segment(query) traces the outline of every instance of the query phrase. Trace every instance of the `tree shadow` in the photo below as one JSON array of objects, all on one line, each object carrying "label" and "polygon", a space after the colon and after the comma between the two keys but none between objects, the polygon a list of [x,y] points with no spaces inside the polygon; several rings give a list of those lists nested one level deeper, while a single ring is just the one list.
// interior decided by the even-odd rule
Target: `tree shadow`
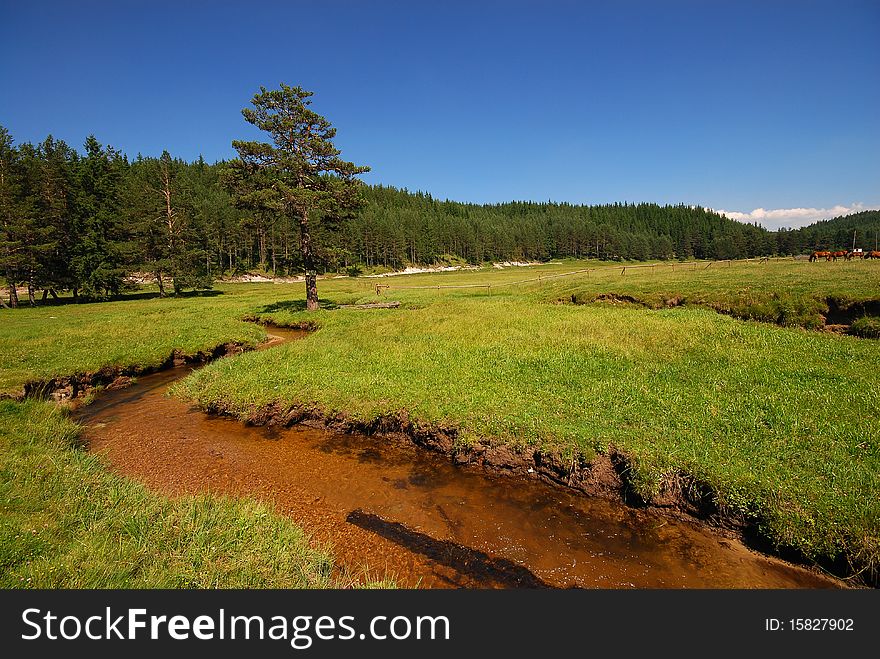
[{"label": "tree shadow", "polygon": [[375,514],[356,509],[347,514],[346,521],[363,529],[374,533],[442,565],[446,566],[476,582],[480,587],[497,586],[509,588],[547,588],[551,586],[527,568],[503,557],[493,557],[480,550],[462,545],[449,540],[438,540],[397,522],[388,521]]},{"label": "tree shadow", "polygon": [[[45,300],[38,298],[36,302],[36,307],[52,307],[72,305],[79,305],[98,304],[104,302],[135,301],[153,299],[161,297],[157,290],[147,292],[138,292],[126,293],[110,296],[105,299],[91,299],[79,298],[75,299],[71,296],[65,295],[55,298],[49,297]],[[171,294],[166,295],[166,299],[177,299],[207,297],[214,297],[224,295],[223,291],[210,289],[212,290],[185,291],[177,295]],[[19,300],[19,308],[31,308],[26,298]]]},{"label": "tree shadow", "polygon": [[[286,300],[272,303],[264,306],[256,312],[259,314],[269,314],[281,312],[285,312],[294,313],[301,312],[306,310],[306,300]],[[333,301],[325,299],[319,299],[320,308],[324,310],[333,310],[338,308],[338,305]]]}]

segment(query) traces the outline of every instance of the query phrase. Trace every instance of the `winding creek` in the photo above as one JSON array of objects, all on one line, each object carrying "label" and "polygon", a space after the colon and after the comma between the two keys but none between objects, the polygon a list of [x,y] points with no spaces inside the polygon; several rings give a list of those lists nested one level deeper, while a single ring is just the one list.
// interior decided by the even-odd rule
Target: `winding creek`
[{"label": "winding creek", "polygon": [[[142,377],[130,388],[102,393],[95,402],[76,412],[90,450],[106,455],[112,468],[168,495],[204,492],[250,496],[266,501],[301,525],[318,543],[329,544],[337,562],[356,577],[369,567],[371,577],[391,576],[403,587],[757,588],[835,588],[841,583],[808,570],[751,551],[735,539],[725,537],[704,526],[600,498],[588,497],[533,479],[489,474],[476,467],[456,467],[446,458],[401,441],[297,426],[287,429],[245,426],[236,420],[206,415],[183,401],[164,396],[169,384],[191,372],[185,366]],[[273,345],[302,337],[304,332],[272,328]]]}]

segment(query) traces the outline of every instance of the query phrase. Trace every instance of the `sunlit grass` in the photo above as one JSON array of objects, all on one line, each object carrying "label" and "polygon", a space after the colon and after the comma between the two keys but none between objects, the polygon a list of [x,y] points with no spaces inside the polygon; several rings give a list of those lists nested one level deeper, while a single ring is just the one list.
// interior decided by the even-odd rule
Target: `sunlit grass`
[{"label": "sunlit grass", "polygon": [[[587,457],[614,446],[633,459],[636,484],[649,499],[665,480],[684,472],[711,484],[723,509],[756,519],[770,539],[813,556],[845,554],[857,562],[878,552],[880,456],[871,422],[880,406],[880,390],[873,374],[880,365],[880,347],[872,341],[731,319],[698,305],[652,311],[628,306],[549,304],[574,290],[609,291],[628,276],[607,272],[577,281],[531,284],[528,290],[500,287],[489,295],[469,290],[393,290],[380,296],[404,301],[401,310],[325,311],[309,317],[323,328],[306,341],[220,363],[192,375],[177,391],[205,404],[245,416],[266,405],[311,406],[365,421],[402,412],[427,425],[457,426],[464,438],[579,452]],[[765,295],[803,264],[749,264],[720,267],[706,290],[718,300],[735,300],[745,275],[756,274],[746,287]],[[816,279],[801,295],[867,300],[872,287],[858,278],[876,274],[860,264],[850,285],[831,279],[828,270],[807,272]],[[681,284],[644,273],[627,280],[628,290],[653,295]],[[299,322],[307,315],[280,311],[266,317],[280,323]],[[456,273],[456,282],[473,281],[479,273]]]},{"label": "sunlit grass", "polygon": [[97,370],[105,366],[156,367],[163,363],[176,348],[189,355],[229,342],[254,345],[265,338],[265,331],[257,325],[240,321],[242,299],[219,295],[215,297],[172,299],[137,299],[96,304],[75,304],[18,310],[0,314],[0,393],[19,394],[24,382]]},{"label": "sunlit grass", "polygon": [[864,261],[817,263],[784,260],[763,262],[668,264],[651,268],[641,268],[612,271],[598,271],[589,275],[555,279],[547,284],[545,293],[558,299],[589,303],[599,294],[627,295],[652,308],[682,304],[707,307],[741,318],[792,326],[820,328],[829,309],[828,299],[843,308],[865,301],[877,301],[880,309],[880,264]]},{"label": "sunlit grass", "polygon": [[[722,509],[754,519],[769,539],[814,557],[843,555],[859,565],[876,563],[880,550],[880,459],[876,429],[880,345],[876,341],[803,329],[818,324],[830,298],[842,304],[880,300],[880,263],[773,262],[680,264],[622,270],[623,264],[568,262],[525,268],[491,269],[383,278],[345,278],[320,281],[321,298],[336,305],[398,299],[403,305],[397,310],[326,309],[313,314],[302,313],[302,284],[223,285],[218,296],[168,300],[153,299],[19,311],[0,317],[0,390],[17,391],[26,380],[97,368],[107,364],[160,364],[174,348],[193,353],[232,340],[254,344],[264,336],[263,329],[240,319],[254,316],[284,324],[308,321],[322,328],[307,340],[218,362],[196,373],[177,387],[177,394],[245,416],[268,404],[313,407],[366,421],[403,412],[420,424],[458,427],[462,442],[497,442],[591,456],[613,446],[630,456],[635,485],[647,499],[678,474],[689,474],[711,485]],[[588,303],[602,293],[634,297],[640,305]],[[711,310],[768,322],[744,322]],[[549,276],[586,268],[592,271],[564,277]],[[486,283],[492,288],[439,288]]]}]

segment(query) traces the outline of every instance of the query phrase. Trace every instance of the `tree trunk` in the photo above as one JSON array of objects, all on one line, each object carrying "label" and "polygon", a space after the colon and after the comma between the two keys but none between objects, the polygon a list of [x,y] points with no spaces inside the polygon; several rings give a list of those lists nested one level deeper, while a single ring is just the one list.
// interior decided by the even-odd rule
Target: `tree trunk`
[{"label": "tree trunk", "polygon": [[8,284],[9,292],[9,306],[12,308],[17,308],[19,303],[16,283],[10,280]]},{"label": "tree trunk", "polygon": [[311,240],[308,224],[308,211],[302,210],[300,217],[301,248],[305,273],[306,295],[307,302],[306,309],[309,311],[316,311],[319,307],[316,278],[316,272],[314,268]]},{"label": "tree trunk", "polygon": [[271,252],[272,270],[273,276],[277,276],[276,251],[276,243],[275,228],[273,223],[271,235]]},{"label": "tree trunk", "polygon": [[166,294],[163,281],[162,279],[162,275],[161,271],[156,271],[155,275],[159,290],[159,297],[166,297]]},{"label": "tree trunk", "polygon": [[[172,205],[172,191],[170,179],[171,174],[166,164],[162,171],[163,184],[162,193],[165,203],[165,221],[167,229],[167,242],[170,261],[170,269],[172,276],[175,295],[179,294],[179,290],[177,278],[179,274],[177,247],[182,246],[182,240],[178,245],[177,235],[179,232],[176,213]],[[159,277],[160,283],[160,296],[164,298],[164,289],[161,283],[161,277]]]},{"label": "tree trunk", "polygon": [[42,293],[41,301],[44,302],[47,300],[48,294],[48,289],[44,289],[43,288]]},{"label": "tree trunk", "polygon": [[27,286],[29,304],[32,308],[36,306],[35,295],[34,272],[32,268],[29,272],[29,276]]}]

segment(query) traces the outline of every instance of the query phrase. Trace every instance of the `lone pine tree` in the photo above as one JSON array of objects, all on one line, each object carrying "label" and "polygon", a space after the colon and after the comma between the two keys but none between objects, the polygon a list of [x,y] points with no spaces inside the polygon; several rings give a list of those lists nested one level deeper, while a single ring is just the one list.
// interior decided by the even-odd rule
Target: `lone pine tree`
[{"label": "lone pine tree", "polygon": [[279,90],[267,90],[264,86],[252,99],[253,108],[244,108],[242,113],[246,121],[269,134],[272,143],[236,140],[232,142],[240,157],[229,162],[224,179],[240,207],[259,213],[276,211],[286,215],[299,226],[301,255],[305,273],[307,310],[316,310],[318,306],[314,247],[312,240],[312,223],[323,220],[335,220],[347,215],[362,204],[360,192],[361,183],[354,176],[369,171],[369,167],[359,166],[341,159],[332,141],[337,132],[326,118],[309,109],[311,92],[281,83]]}]

